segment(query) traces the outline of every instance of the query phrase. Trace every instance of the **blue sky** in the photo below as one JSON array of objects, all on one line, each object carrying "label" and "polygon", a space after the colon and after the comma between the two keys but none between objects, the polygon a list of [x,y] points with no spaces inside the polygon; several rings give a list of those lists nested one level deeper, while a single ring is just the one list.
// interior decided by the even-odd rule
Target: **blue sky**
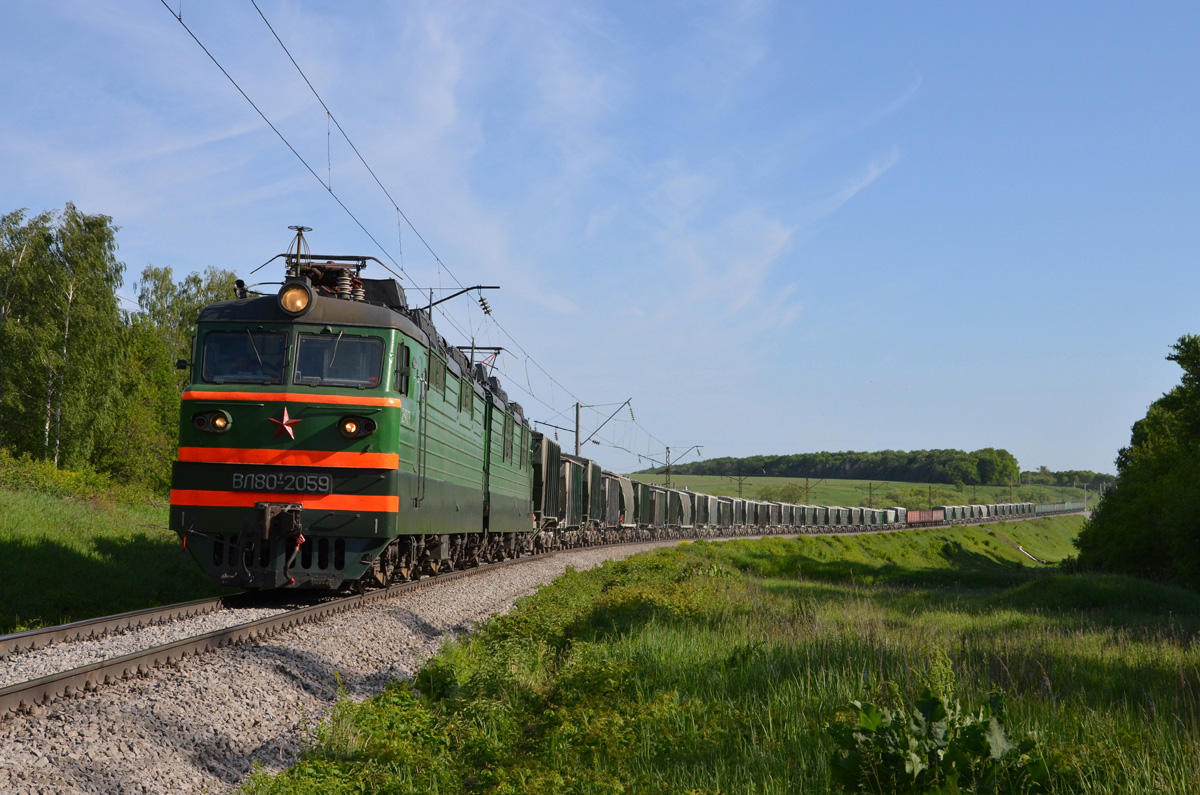
[{"label": "blue sky", "polygon": [[[213,265],[245,274],[287,245],[289,224],[307,223],[315,253],[366,253],[403,263],[407,288],[499,283],[488,297],[502,330],[461,298],[436,322],[451,341],[508,346],[498,365],[508,391],[534,419],[570,426],[574,401],[610,405],[632,397],[638,426],[621,413],[589,451],[608,468],[639,468],[638,458],[700,444],[705,457],[823,450],[1005,447],[1028,467],[1112,469],[1112,459],[1149,403],[1178,381],[1179,370],[1163,358],[1179,335],[1199,331],[1200,5],[1180,3],[637,3],[481,2],[332,3],[259,0],[262,10],[390,193],[442,262],[423,246],[362,167],[249,2],[182,3],[183,20],[387,251],[382,253],[246,103],[159,0],[10,4],[0,35],[0,211],[77,207],[114,217],[129,284],[150,263],[183,273]],[[586,434],[612,409],[585,410]]]}]

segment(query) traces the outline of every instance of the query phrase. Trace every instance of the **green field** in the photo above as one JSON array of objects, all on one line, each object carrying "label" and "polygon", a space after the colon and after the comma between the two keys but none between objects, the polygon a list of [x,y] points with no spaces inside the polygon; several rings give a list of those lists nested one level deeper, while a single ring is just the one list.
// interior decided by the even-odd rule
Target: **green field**
[{"label": "green field", "polygon": [[204,597],[221,593],[182,551],[178,537],[166,529],[167,505],[116,503],[100,497],[85,498],[0,490],[0,634]]},{"label": "green field", "polygon": [[[450,643],[409,683],[397,683],[362,705],[343,700],[314,731],[310,748],[293,768],[273,778],[259,773],[242,787],[245,793],[705,793],[825,793],[833,789],[836,726],[853,727],[860,714],[849,702],[865,701],[910,714],[923,691],[973,714],[996,688],[1007,694],[1007,709],[990,728],[982,752],[947,755],[976,778],[950,790],[945,781],[913,785],[902,754],[871,756],[855,792],[1193,793],[1200,778],[1200,716],[1196,695],[1200,658],[1200,595],[1122,577],[1063,574],[1029,560],[982,527],[863,536],[691,543],[566,575],[465,639]],[[1081,518],[1060,517],[997,527],[1008,538],[1051,560],[1069,552]],[[1034,743],[992,762],[989,753],[1006,739]],[[970,734],[947,729],[960,752]],[[915,736],[920,724],[895,723]]]},{"label": "green field", "polygon": [[[758,499],[762,489],[793,484],[801,489],[801,504],[844,506],[892,507],[898,503],[889,501],[889,497],[914,498],[921,504],[903,505],[912,508],[926,508],[930,505],[986,503],[1083,501],[1083,489],[1037,485],[1005,487],[991,486],[964,486],[960,489],[951,485],[857,480],[811,479],[807,482],[802,478],[748,477],[741,481],[741,495],[737,479],[719,476],[672,475],[672,488],[685,488],[715,496],[742,496],[749,499]],[[634,474],[627,476],[642,482],[664,484],[666,475]],[[1089,507],[1097,495],[1089,492]]]}]

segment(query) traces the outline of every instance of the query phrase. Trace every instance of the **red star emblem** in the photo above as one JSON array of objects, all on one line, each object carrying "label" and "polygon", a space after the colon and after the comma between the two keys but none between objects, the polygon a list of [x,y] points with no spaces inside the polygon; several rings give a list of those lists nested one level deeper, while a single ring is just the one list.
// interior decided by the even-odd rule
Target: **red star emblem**
[{"label": "red star emblem", "polygon": [[274,423],[277,427],[273,438],[279,436],[286,431],[290,438],[294,439],[294,433],[293,426],[302,421],[301,419],[289,419],[288,411],[285,405],[282,420],[273,418],[268,418],[270,422]]}]

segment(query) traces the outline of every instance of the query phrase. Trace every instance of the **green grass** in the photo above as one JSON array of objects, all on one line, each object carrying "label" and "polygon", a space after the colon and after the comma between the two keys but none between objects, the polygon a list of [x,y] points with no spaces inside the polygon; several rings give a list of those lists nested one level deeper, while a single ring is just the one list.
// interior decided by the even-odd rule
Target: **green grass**
[{"label": "green grass", "polygon": [[[874,508],[891,507],[897,503],[888,500],[888,495],[896,496],[920,494],[920,503],[909,507],[927,507],[931,496],[933,505],[1033,501],[1040,502],[1083,501],[1083,489],[1048,486],[1014,486],[1011,492],[1008,487],[986,486],[957,488],[953,485],[812,478],[808,482],[807,499],[802,499],[807,505],[866,506],[870,500]],[[689,488],[694,491],[717,496],[739,496],[739,484],[731,478],[718,476],[672,475],[673,488]],[[803,489],[806,484],[803,478],[763,477],[747,477],[742,483],[742,497],[756,499],[763,488],[794,484]],[[642,482],[663,484],[666,475],[635,474],[628,476]],[[1089,493],[1089,506],[1096,495]]]},{"label": "green grass", "polygon": [[[343,700],[314,733],[313,744],[296,766],[275,778],[257,773],[243,788],[246,793],[342,792],[435,793],[828,793],[833,746],[825,724],[847,719],[850,699],[909,705],[926,685],[975,706],[995,687],[1008,692],[1007,725],[1013,737],[1037,739],[1030,762],[1049,767],[1051,793],[1191,793],[1200,779],[1200,642],[1200,601],[1195,594],[1120,578],[1062,574],[1029,560],[984,531],[974,528],[870,536],[684,544],[563,577],[428,661],[413,683],[397,683],[362,705]],[[1021,530],[1049,552],[1066,546],[1081,524],[1076,517],[1032,522]]]},{"label": "green grass", "polygon": [[166,529],[167,505],[160,503],[117,503],[101,497],[54,496],[42,493],[0,490],[0,634],[214,595],[223,592],[206,579],[181,549],[177,535]]}]

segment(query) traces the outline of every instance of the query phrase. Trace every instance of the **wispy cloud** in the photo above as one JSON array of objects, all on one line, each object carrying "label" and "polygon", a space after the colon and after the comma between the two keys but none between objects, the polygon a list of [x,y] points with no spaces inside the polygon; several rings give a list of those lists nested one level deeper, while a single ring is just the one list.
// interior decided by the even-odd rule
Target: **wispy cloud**
[{"label": "wispy cloud", "polygon": [[882,177],[900,161],[899,148],[894,146],[871,159],[869,163],[856,174],[847,179],[845,183],[828,196],[812,203],[806,212],[812,220],[817,220],[835,212],[857,195]]}]

